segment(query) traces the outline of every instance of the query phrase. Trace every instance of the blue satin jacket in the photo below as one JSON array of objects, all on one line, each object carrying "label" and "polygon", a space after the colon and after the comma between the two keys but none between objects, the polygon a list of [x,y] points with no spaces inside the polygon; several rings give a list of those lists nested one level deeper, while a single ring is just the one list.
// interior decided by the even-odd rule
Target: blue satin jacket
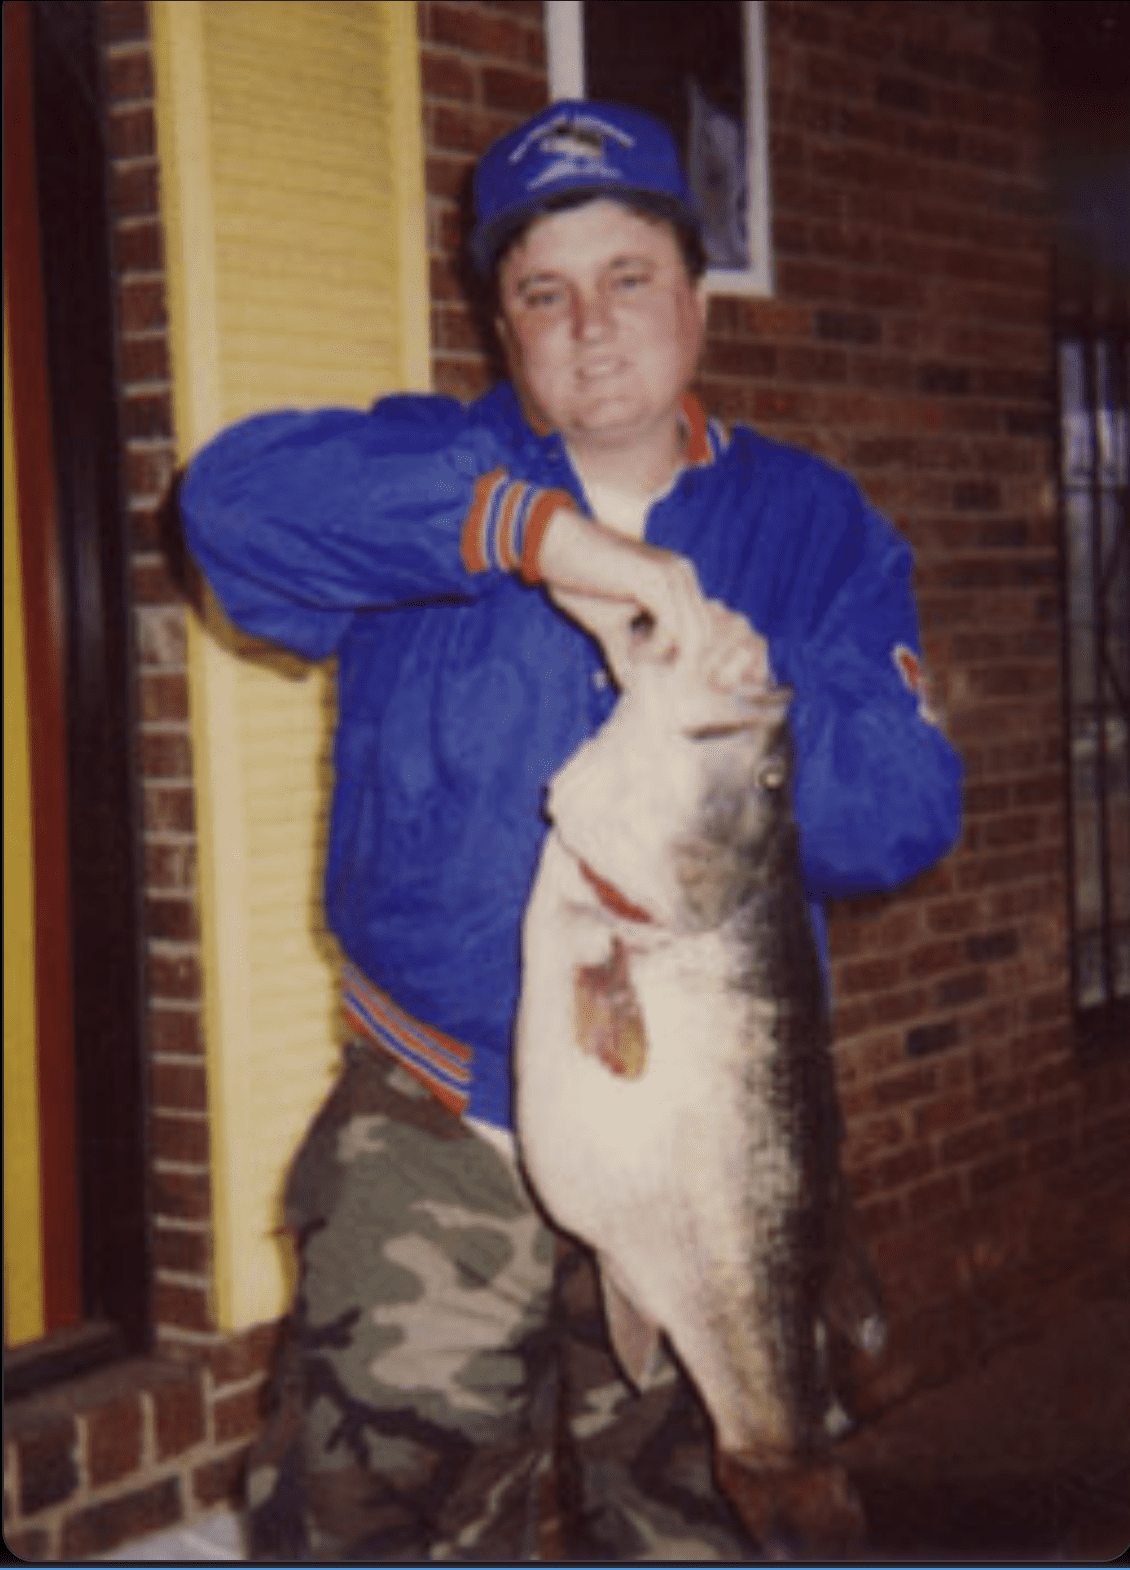
[{"label": "blue satin jacket", "polygon": [[[520,972],[520,925],[546,826],[541,807],[547,780],[608,715],[616,699],[596,643],[556,610],[535,580],[539,533],[563,497],[590,511],[559,435],[535,432],[510,386],[503,383],[469,406],[434,396],[395,396],[363,411],[283,412],[254,417],[222,433],[192,461],[179,498],[189,543],[232,621],[313,661],[336,656],[339,696],[335,789],[324,890],[328,919],[346,954],[346,1009],[352,1020],[418,1072],[450,1106],[506,1128],[511,1122],[510,1051]],[[822,461],[739,426],[727,433],[688,398],[689,462],[648,516],[647,540],[692,558],[705,593],[740,610],[768,641],[775,678],[793,688],[794,798],[814,927],[825,950],[824,900],[897,886],[950,850],[960,832],[961,764],[916,691],[919,647],[910,550],[844,474]]]}]

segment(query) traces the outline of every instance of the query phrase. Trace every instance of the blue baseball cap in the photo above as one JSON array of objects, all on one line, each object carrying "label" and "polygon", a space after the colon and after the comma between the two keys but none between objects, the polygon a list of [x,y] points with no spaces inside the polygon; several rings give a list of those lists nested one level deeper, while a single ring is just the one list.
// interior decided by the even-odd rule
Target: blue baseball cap
[{"label": "blue baseball cap", "polygon": [[652,199],[673,218],[691,223],[696,229],[700,226],[673,137],[664,125],[644,112],[621,104],[581,100],[561,100],[553,104],[491,145],[476,167],[473,189],[476,224],[470,243],[472,258],[480,273],[488,276],[501,247],[526,221],[556,197],[569,194]]}]

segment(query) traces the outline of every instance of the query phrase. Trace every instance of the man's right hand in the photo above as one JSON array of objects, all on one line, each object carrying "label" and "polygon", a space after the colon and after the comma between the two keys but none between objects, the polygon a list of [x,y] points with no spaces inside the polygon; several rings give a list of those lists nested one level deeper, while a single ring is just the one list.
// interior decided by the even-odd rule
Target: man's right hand
[{"label": "man's right hand", "polygon": [[683,556],[630,539],[572,509],[563,508],[554,514],[542,539],[538,555],[539,574],[555,604],[599,640],[614,678],[622,688],[631,658],[669,659],[696,650],[710,635],[714,624],[692,563]]}]

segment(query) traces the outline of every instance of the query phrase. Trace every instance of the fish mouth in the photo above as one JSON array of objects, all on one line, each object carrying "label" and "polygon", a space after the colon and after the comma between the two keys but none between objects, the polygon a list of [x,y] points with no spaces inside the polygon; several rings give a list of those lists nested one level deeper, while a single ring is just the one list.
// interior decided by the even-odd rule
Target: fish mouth
[{"label": "fish mouth", "polygon": [[613,884],[599,876],[583,858],[578,857],[577,861],[582,875],[593,889],[601,903],[607,910],[621,919],[637,923],[655,924],[655,918],[649,911],[633,903]]}]

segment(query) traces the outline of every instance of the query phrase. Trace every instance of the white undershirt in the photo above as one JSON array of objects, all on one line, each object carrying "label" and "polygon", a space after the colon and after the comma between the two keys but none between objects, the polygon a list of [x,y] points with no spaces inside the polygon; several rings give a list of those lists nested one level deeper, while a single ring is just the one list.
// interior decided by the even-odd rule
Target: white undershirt
[{"label": "white undershirt", "polygon": [[662,492],[645,495],[603,483],[585,481],[585,491],[595,517],[599,522],[629,538],[642,541],[645,535],[648,516],[652,506]]}]

